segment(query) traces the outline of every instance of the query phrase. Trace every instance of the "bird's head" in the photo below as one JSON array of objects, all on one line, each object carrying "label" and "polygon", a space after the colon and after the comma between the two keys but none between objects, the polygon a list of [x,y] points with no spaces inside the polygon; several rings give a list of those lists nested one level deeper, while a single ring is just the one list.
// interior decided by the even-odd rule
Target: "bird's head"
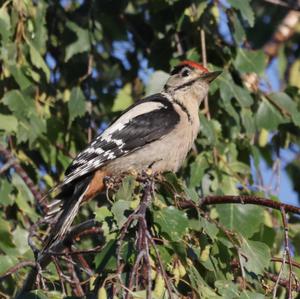
[{"label": "bird's head", "polygon": [[198,63],[193,61],[185,60],[176,66],[172,71],[169,78],[166,83],[164,88],[166,92],[167,92],[178,98],[179,97],[186,97],[184,96],[196,97],[199,103],[201,102],[203,98],[207,95],[209,83],[213,81],[221,72],[217,71],[213,72],[209,72],[207,68],[202,65]]}]

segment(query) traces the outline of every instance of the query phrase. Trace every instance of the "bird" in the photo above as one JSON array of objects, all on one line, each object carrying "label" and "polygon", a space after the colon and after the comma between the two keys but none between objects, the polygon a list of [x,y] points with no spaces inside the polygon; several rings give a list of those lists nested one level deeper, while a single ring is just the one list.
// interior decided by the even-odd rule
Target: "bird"
[{"label": "bird", "polygon": [[104,179],[133,171],[139,173],[150,169],[154,173],[162,173],[167,171],[176,172],[183,163],[197,136],[200,128],[199,115],[199,108],[208,93],[210,83],[220,75],[220,71],[211,72],[205,67],[196,61],[184,60],[173,69],[161,92],[149,96],[137,101],[127,109],[116,119],[83,150],[75,158],[66,170],[64,179],[58,187],[60,191],[48,205],[47,220],[52,219],[53,224],[40,253],[50,252],[58,242],[64,239],[81,205],[106,189]]}]

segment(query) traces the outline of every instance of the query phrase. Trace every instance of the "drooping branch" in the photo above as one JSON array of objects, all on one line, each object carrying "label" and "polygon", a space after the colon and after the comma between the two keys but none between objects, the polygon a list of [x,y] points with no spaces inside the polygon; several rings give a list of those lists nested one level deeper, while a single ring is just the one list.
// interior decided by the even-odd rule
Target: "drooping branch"
[{"label": "drooping branch", "polygon": [[[277,296],[277,289],[282,276],[285,265],[288,261],[289,269],[288,285],[287,283],[286,285],[287,292],[288,296],[288,299],[292,299],[292,279],[293,275],[292,264],[291,254],[289,245],[288,230],[288,223],[286,217],[286,213],[284,207],[281,207],[281,211],[282,221],[284,229],[284,248],[281,267],[276,281],[273,290],[273,298],[275,299]],[[287,257],[287,261],[286,260],[286,256]]]},{"label": "drooping branch", "polygon": [[35,267],[36,265],[37,264],[33,261],[29,260],[30,261],[23,261],[17,264],[11,268],[3,274],[0,277],[0,281],[9,276],[16,273],[17,272],[21,269],[25,267]]},{"label": "drooping branch", "polygon": [[[207,196],[203,197],[199,203],[201,207],[217,204],[225,204],[229,203],[238,204],[250,204],[262,206],[267,207],[281,211],[283,207],[286,212],[295,214],[300,215],[300,208],[292,205],[286,204],[269,199],[253,195],[244,195],[234,196],[227,195],[223,196]],[[195,205],[195,203],[187,201],[188,202],[183,201],[180,205],[186,207]]]},{"label": "drooping branch", "polygon": [[18,174],[20,176],[31,192],[36,200],[37,206],[43,208],[43,201],[42,203],[43,196],[32,180],[28,175],[24,169],[20,164],[19,162],[9,150],[0,145],[0,155],[2,155],[7,162],[10,163],[10,167],[13,167]]}]

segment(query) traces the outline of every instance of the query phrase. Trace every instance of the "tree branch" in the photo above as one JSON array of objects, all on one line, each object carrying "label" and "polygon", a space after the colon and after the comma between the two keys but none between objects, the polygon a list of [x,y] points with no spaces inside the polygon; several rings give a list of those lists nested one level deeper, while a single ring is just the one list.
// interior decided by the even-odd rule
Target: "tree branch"
[{"label": "tree branch", "polygon": [[7,277],[8,276],[14,274],[21,269],[25,267],[35,267],[36,265],[37,264],[33,261],[29,260],[27,261],[23,261],[17,264],[11,268],[3,274],[0,277],[0,281]]},{"label": "tree branch", "polygon": [[[77,236],[81,234],[85,231],[97,226],[99,224],[95,219],[90,219],[73,227],[69,232],[65,238],[59,242],[51,249],[54,253],[58,253],[64,250],[66,246],[72,244],[77,237]],[[39,269],[43,269],[51,262],[52,258],[52,253],[44,253],[39,259],[39,264],[35,263],[35,267],[32,270],[28,275],[19,293],[16,298],[21,299],[24,293],[30,291],[34,284],[39,273]],[[90,233],[96,233],[93,229]],[[99,233],[98,229],[96,232]]]},{"label": "tree branch", "polygon": [[[207,196],[203,197],[199,204],[200,204],[200,207],[216,204],[226,204],[230,203],[237,204],[250,204],[262,206],[267,207],[281,211],[282,207],[287,212],[296,214],[300,215],[300,208],[295,206],[286,204],[254,195],[246,195],[234,196],[227,195],[223,196]],[[195,203],[191,201],[187,201],[187,203],[183,202],[179,204],[183,207],[191,207],[195,205]]]},{"label": "tree branch", "polygon": [[40,207],[42,211],[44,208],[44,203],[42,202],[43,196],[34,183],[23,168],[18,161],[11,152],[7,149],[0,145],[0,153],[4,158],[7,162],[11,161],[11,167],[13,167],[22,179],[29,189],[33,195],[36,201],[38,207]]}]

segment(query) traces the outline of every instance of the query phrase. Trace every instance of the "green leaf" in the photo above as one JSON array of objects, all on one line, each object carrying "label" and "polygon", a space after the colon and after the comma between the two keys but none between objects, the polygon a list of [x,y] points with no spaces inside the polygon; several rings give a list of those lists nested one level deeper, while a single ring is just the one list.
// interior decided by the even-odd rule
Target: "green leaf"
[{"label": "green leaf", "polygon": [[238,286],[232,282],[227,280],[218,280],[215,282],[215,286],[220,294],[221,294],[223,299],[234,299],[239,298],[239,295]]},{"label": "green leaf", "polygon": [[129,106],[133,104],[133,99],[131,94],[132,94],[131,84],[127,83],[128,84],[125,84],[123,88],[119,91],[115,100],[111,111],[114,112],[122,111],[129,107]]},{"label": "green leaf", "polygon": [[106,207],[105,206],[103,207],[97,208],[94,212],[96,216],[95,215],[95,220],[99,221],[100,222],[106,221],[107,217],[111,217],[113,215],[111,211]]},{"label": "green leaf", "polygon": [[219,231],[218,226],[217,228],[216,224],[210,222],[206,219],[203,216],[202,218],[199,214],[199,219],[193,219],[189,220],[189,228],[196,231],[202,231],[202,230],[209,236],[211,240],[215,240],[217,235]]},{"label": "green leaf", "polygon": [[2,38],[3,42],[2,45],[6,44],[9,40],[11,36],[12,32],[11,31],[11,26],[10,17],[8,13],[7,12],[7,6],[5,5],[3,5],[0,10],[0,34]]},{"label": "green leaf", "polygon": [[240,250],[242,256],[243,262],[242,262],[247,271],[255,273],[256,275],[263,274],[265,269],[269,266],[271,256],[269,247],[265,244],[261,242],[253,241],[243,238],[242,240],[242,244]]},{"label": "green leaf", "polygon": [[263,223],[264,219],[263,209],[259,207],[252,205],[224,204],[226,205],[218,205],[216,208],[219,215],[220,222],[226,227],[231,230],[238,232],[242,235],[246,237],[250,237],[259,230],[261,224]]},{"label": "green leaf", "polygon": [[17,258],[12,257],[7,255],[0,255],[0,275],[3,274],[9,269],[14,266],[18,262]]},{"label": "green leaf", "polygon": [[65,50],[65,57],[64,61],[66,62],[75,55],[81,53],[85,52],[90,50],[90,44],[89,31],[80,27],[75,23],[70,21],[68,21],[66,25],[67,27],[75,33],[77,37],[76,41],[68,45]]},{"label": "green leaf", "polygon": [[194,291],[197,292],[199,298],[213,298],[211,299],[224,298],[219,296],[215,293],[215,292],[204,280],[200,274],[197,270],[193,265],[189,265],[188,270],[187,268],[188,274],[188,276],[190,280],[191,285]]},{"label": "green leaf", "polygon": [[69,126],[70,126],[74,119],[75,119],[84,115],[86,111],[86,106],[85,97],[80,87],[74,87],[71,92],[70,99],[68,103],[69,119]]},{"label": "green leaf", "polygon": [[263,299],[265,298],[264,294],[260,294],[255,292],[252,292],[247,290],[243,290],[240,296],[238,297],[241,299]]},{"label": "green leaf", "polygon": [[169,77],[169,74],[163,71],[154,71],[156,72],[152,73],[149,79],[149,81],[146,87],[146,96],[148,96],[156,93],[161,92],[162,89],[166,82]]},{"label": "green leaf", "polygon": [[237,100],[241,107],[247,108],[251,106],[253,104],[253,100],[249,92],[245,89],[233,83],[233,80],[231,76],[227,73],[220,77],[219,82],[220,80],[220,90],[221,96],[224,102],[229,102],[233,97]]},{"label": "green leaf", "polygon": [[104,247],[101,251],[101,252],[96,255],[94,259],[94,262],[97,268],[99,268],[100,272],[104,270],[112,270],[116,269],[117,262],[115,254],[116,250],[116,240],[110,240]]},{"label": "green leaf", "polygon": [[[298,59],[294,61],[290,69],[289,80],[290,85],[300,88],[300,79],[299,81],[300,73],[300,59]],[[282,74],[283,72],[283,75],[286,70],[286,57],[285,55],[281,55],[281,61],[283,61],[284,69],[282,66]]]},{"label": "green leaf", "polygon": [[33,114],[32,113],[28,116],[30,117],[30,122],[29,139],[30,146],[32,145],[34,141],[44,133],[46,132],[46,121],[45,119],[38,116],[39,115]]},{"label": "green leaf", "polygon": [[204,115],[200,114],[200,118],[201,134],[203,134],[208,140],[211,145],[215,145],[217,140],[216,132],[215,131],[212,120],[208,120]]},{"label": "green leaf", "polygon": [[209,165],[206,156],[203,154],[199,154],[196,159],[190,166],[190,176],[189,187],[192,188],[196,187],[200,185],[201,185],[202,179],[205,171],[208,167]]},{"label": "green leaf", "polygon": [[160,228],[161,232],[167,234],[172,241],[180,241],[182,237],[187,231],[189,223],[186,214],[172,206],[170,206],[154,212],[154,221]]},{"label": "green leaf", "polygon": [[30,246],[29,248],[27,237],[28,239],[28,231],[27,231],[19,226],[14,230],[13,235],[13,240],[17,250],[20,256],[21,256],[26,253],[26,251],[30,250]]},{"label": "green leaf", "polygon": [[300,126],[300,113],[297,106],[296,102],[291,99],[287,94],[282,92],[277,92],[279,93],[272,93],[268,95],[268,97],[271,101],[273,103],[280,109],[282,114],[286,116],[290,116],[295,125]]},{"label": "green leaf", "polygon": [[[22,295],[22,299],[61,299],[62,297],[62,293],[58,291],[51,291],[37,290],[33,290],[33,291],[23,294]],[[68,299],[75,299],[79,298],[74,297],[73,297],[68,296],[63,298]]]},{"label": "green leaf", "polygon": [[47,82],[51,81],[50,80],[50,71],[42,56],[41,55],[31,42],[30,43],[27,39],[27,43],[29,44],[30,52],[30,56],[32,64],[43,71],[46,77]]},{"label": "green leaf", "polygon": [[17,203],[19,209],[26,214],[31,217],[33,221],[37,221],[37,215],[35,211],[30,204],[34,203],[34,199],[33,195],[28,187],[20,176],[16,173],[15,172],[12,176],[12,182],[18,191],[18,193],[16,197],[16,205]]},{"label": "green leaf", "polygon": [[6,115],[0,114],[0,130],[3,130],[9,133],[13,132],[17,132],[17,128],[18,124],[17,119],[12,115]]},{"label": "green leaf", "polygon": [[259,106],[255,119],[256,119],[256,124],[258,128],[259,129],[264,128],[271,131],[277,129],[278,125],[284,123],[285,121],[283,117],[280,113],[268,100],[264,99],[263,99]]},{"label": "green leaf", "polygon": [[34,36],[32,40],[32,42],[34,46],[40,53],[44,53],[46,49],[46,42],[49,36],[47,31],[46,24],[47,3],[40,1],[38,1],[35,6],[36,8],[36,14],[34,20],[33,18],[34,26]]},{"label": "green leaf", "polygon": [[247,134],[253,134],[256,132],[255,121],[252,111],[250,109],[242,108],[241,113],[241,119],[244,127],[245,127]]},{"label": "green leaf", "polygon": [[[0,194],[1,194],[0,201],[0,205],[5,206],[11,205],[15,202],[13,202],[13,197],[11,194],[11,193],[13,189],[12,185],[6,179],[2,179],[1,181]],[[1,121],[1,115],[0,117],[0,123]]]},{"label": "green leaf", "polygon": [[237,55],[233,63],[238,71],[239,70],[242,73],[249,73],[254,72],[261,75],[264,71],[266,66],[266,62],[267,60],[263,50],[254,51],[252,50],[247,50],[239,48],[238,47],[237,54]]},{"label": "green leaf", "polygon": [[232,7],[237,9],[240,10],[242,16],[249,24],[251,28],[252,26],[253,28],[255,19],[254,12],[249,3],[249,0],[235,1],[237,0],[227,0],[228,2]]},{"label": "green leaf", "polygon": [[26,119],[26,117],[29,113],[29,111],[35,109],[33,101],[28,97],[24,97],[22,93],[20,91],[16,90],[12,90],[8,92],[7,92],[2,99],[2,103],[6,105],[14,114],[18,119]]},{"label": "green leaf", "polygon": [[131,201],[132,199],[133,193],[137,185],[136,179],[132,176],[126,176],[122,181],[122,183],[119,189],[115,195],[116,200],[120,200]]},{"label": "green leaf", "polygon": [[32,83],[31,82],[27,77],[26,75],[26,71],[30,74],[34,73],[32,69],[21,67],[17,65],[11,64],[13,65],[8,65],[8,68],[15,80],[21,89],[24,90],[29,87]]},{"label": "green leaf", "polygon": [[119,228],[121,228],[127,219],[128,215],[125,215],[125,211],[129,210],[131,205],[131,201],[122,200],[118,200],[118,201],[114,203],[111,209],[111,211],[114,215],[114,217],[116,221]]},{"label": "green leaf", "polygon": [[230,172],[231,171],[245,175],[248,174],[250,174],[250,166],[246,164],[239,161],[236,161],[229,163],[228,167],[230,168]]},{"label": "green leaf", "polygon": [[11,228],[8,222],[3,219],[0,218],[0,247],[4,252],[6,248],[14,248],[15,246],[12,239]]},{"label": "green leaf", "polygon": [[237,44],[240,44],[244,42],[246,38],[246,35],[243,27],[236,13],[233,13],[232,19],[233,21],[234,31],[233,36]]}]

